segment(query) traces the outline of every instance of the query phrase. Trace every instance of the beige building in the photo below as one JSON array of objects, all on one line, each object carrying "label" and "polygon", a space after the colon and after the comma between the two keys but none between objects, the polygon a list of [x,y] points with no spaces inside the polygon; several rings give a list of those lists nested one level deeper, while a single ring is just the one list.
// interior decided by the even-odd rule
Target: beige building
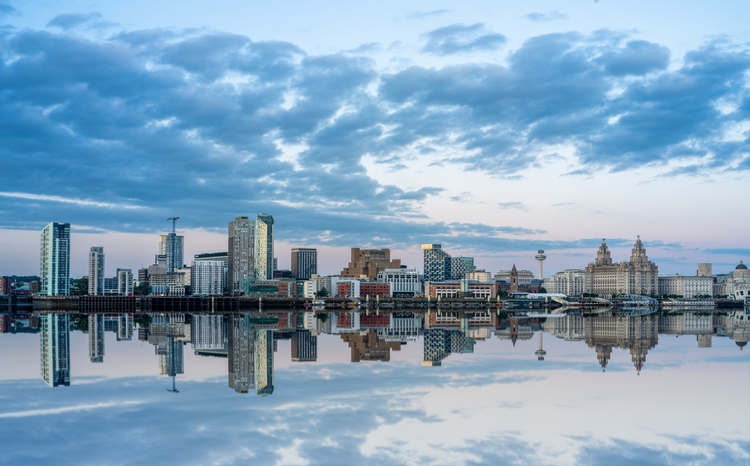
[{"label": "beige building", "polygon": [[341,272],[341,277],[354,278],[361,278],[365,277],[371,281],[376,281],[379,272],[388,269],[401,269],[401,262],[398,258],[391,261],[389,249],[369,249],[351,248],[351,260],[347,267]]},{"label": "beige building", "polygon": [[750,295],[750,272],[742,260],[736,267],[733,273],[728,276],[724,284],[726,286],[726,290],[725,294],[729,295],[730,298],[738,300],[746,300]]},{"label": "beige building", "polygon": [[588,265],[585,270],[585,280],[584,289],[586,293],[596,294],[603,297],[610,297],[621,294],[657,295],[658,291],[658,267],[648,259],[645,248],[639,236],[631,252],[630,261],[623,261],[619,263],[613,263],[610,252],[604,240],[598,250],[596,260]]},{"label": "beige building", "polygon": [[658,280],[659,296],[670,296],[674,295],[686,298],[693,298],[697,296],[713,296],[713,278],[709,276],[694,276],[671,275],[667,276],[659,276]]}]

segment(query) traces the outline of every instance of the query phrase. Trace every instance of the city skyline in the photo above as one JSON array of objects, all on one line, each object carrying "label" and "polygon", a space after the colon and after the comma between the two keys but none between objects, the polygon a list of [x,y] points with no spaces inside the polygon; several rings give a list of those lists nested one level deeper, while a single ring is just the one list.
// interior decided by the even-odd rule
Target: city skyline
[{"label": "city skyline", "polygon": [[[8,27],[1,53],[14,57],[3,70],[6,126],[0,153],[5,169],[0,175],[0,234],[8,246],[0,250],[0,274],[31,272],[4,269],[8,263],[22,265],[28,234],[54,218],[74,224],[74,233],[96,236],[88,246],[138,248],[140,234],[167,233],[164,219],[179,211],[181,233],[195,238],[193,254],[214,250],[228,220],[241,212],[269,211],[283,221],[276,244],[319,249],[324,273],[335,267],[322,257],[345,256],[347,247],[389,248],[410,265],[420,253],[413,245],[436,242],[458,255],[476,257],[479,268],[500,269],[499,255],[524,256],[541,248],[551,254],[544,267],[566,270],[601,237],[607,237],[614,252],[640,234],[665,271],[685,273],[698,261],[729,266],[750,252],[745,235],[750,219],[736,213],[730,200],[743,190],[748,167],[747,28],[739,14],[719,15],[723,8],[694,2],[629,3],[591,2],[565,5],[544,1],[515,5],[461,6],[438,2],[411,2],[381,10],[326,1],[317,7],[297,5],[290,17],[280,18],[271,7],[227,2],[232,18],[202,6],[181,6],[179,15],[165,14],[167,5],[142,4],[139,16],[112,3],[93,7],[75,1],[62,4],[12,5],[0,12]],[[719,2],[741,13],[750,7],[738,2]],[[124,263],[110,253],[107,260],[135,270],[139,263]],[[235,21],[244,11],[250,22]],[[373,9],[364,18],[357,8]],[[278,254],[283,269],[288,258]]]}]

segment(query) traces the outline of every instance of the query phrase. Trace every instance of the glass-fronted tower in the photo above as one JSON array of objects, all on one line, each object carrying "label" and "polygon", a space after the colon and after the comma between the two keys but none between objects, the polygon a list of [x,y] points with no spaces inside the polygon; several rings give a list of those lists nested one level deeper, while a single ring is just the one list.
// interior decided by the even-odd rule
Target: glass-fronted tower
[{"label": "glass-fronted tower", "polygon": [[450,280],[452,276],[451,263],[451,256],[442,249],[440,244],[422,244],[421,247],[424,257],[424,280],[434,282]]},{"label": "glass-fronted tower", "polygon": [[70,224],[53,222],[46,225],[41,234],[40,251],[40,294],[50,296],[68,296],[70,291]]},{"label": "glass-fronted tower", "polygon": [[274,236],[274,220],[272,216],[266,213],[261,212],[256,216],[255,229],[255,278],[259,280],[273,280]]},{"label": "glass-fronted tower", "polygon": [[40,318],[40,365],[42,378],[50,387],[65,386],[70,386],[70,343],[69,339],[70,327],[70,318],[68,314],[42,314]]},{"label": "glass-fronted tower", "polygon": [[184,263],[183,259],[184,243],[184,237],[172,233],[165,235],[160,235],[159,242],[159,255],[163,255],[166,256],[166,263],[168,272],[172,272],[183,267]]}]

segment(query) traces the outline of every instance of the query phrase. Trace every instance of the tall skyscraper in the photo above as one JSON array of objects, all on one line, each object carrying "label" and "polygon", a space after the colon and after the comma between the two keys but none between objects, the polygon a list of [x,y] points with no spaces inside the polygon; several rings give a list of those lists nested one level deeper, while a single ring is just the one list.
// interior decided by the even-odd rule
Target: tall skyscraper
[{"label": "tall skyscraper", "polygon": [[273,382],[273,375],[274,371],[273,366],[274,349],[273,338],[273,331],[264,329],[255,329],[255,379],[256,394],[263,397],[272,394],[274,389]]},{"label": "tall skyscraper", "polygon": [[291,251],[291,269],[293,277],[300,280],[309,280],[312,275],[317,273],[317,250],[313,248],[293,248]]},{"label": "tall skyscraper", "polygon": [[65,386],[70,386],[70,342],[69,338],[70,328],[70,317],[66,314],[42,314],[40,318],[40,366],[42,378],[50,387]]},{"label": "tall skyscraper", "polygon": [[183,260],[184,242],[184,237],[171,233],[164,235],[160,235],[159,240],[159,255],[163,255],[166,256],[166,264],[168,272],[173,272],[177,269],[182,268],[184,264]]},{"label": "tall skyscraper", "polygon": [[239,393],[248,393],[250,388],[255,386],[255,332],[253,328],[248,325],[244,318],[238,315],[233,315],[228,317],[228,342],[227,346],[228,354],[228,386]]},{"label": "tall skyscraper", "polygon": [[398,269],[402,266],[400,259],[395,259],[391,260],[389,249],[369,249],[351,248],[351,260],[346,268],[343,269],[340,275],[343,277],[359,278],[365,276],[372,281],[376,280],[379,272],[388,269]]},{"label": "tall skyscraper", "polygon": [[88,264],[88,295],[103,295],[104,293],[105,256],[103,247],[99,246],[90,248]]},{"label": "tall skyscraper", "polygon": [[255,277],[255,224],[247,218],[242,216],[229,223],[228,230],[228,289],[230,294],[240,294],[244,289],[244,283],[246,279]]},{"label": "tall skyscraper", "polygon": [[40,294],[50,296],[69,296],[70,284],[70,224],[53,222],[45,226],[41,235],[40,262],[40,273],[41,281]]},{"label": "tall skyscraper", "polygon": [[90,314],[88,318],[89,356],[92,363],[102,363],[104,356],[104,333],[105,329],[104,318],[103,314]]},{"label": "tall skyscraper", "polygon": [[452,265],[451,256],[442,249],[440,244],[422,244],[421,249],[423,250],[424,264],[424,280],[429,281],[438,282],[452,279]]},{"label": "tall skyscraper", "polygon": [[297,330],[292,334],[291,345],[291,360],[297,362],[316,361],[317,357],[317,336],[311,334],[310,330]]},{"label": "tall skyscraper", "polygon": [[255,278],[259,280],[273,280],[274,239],[274,220],[271,215],[261,212],[256,216],[255,227]]}]

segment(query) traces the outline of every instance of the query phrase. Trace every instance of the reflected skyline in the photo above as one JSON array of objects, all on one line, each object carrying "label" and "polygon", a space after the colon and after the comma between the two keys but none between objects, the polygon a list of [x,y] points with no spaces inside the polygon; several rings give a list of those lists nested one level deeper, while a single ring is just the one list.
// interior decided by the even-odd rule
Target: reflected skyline
[{"label": "reflected skyline", "polygon": [[498,316],[490,312],[443,312],[374,314],[353,310],[345,312],[319,313],[307,312],[248,313],[227,315],[205,314],[119,314],[38,314],[15,320],[30,327],[37,322],[40,341],[40,370],[44,381],[51,387],[70,386],[70,345],[71,319],[75,320],[76,330],[86,329],[90,363],[103,363],[105,354],[105,331],[116,333],[118,341],[129,341],[137,328],[139,339],[154,346],[154,353],[158,358],[158,374],[174,378],[185,373],[184,347],[191,343],[194,355],[227,358],[227,386],[242,395],[254,390],[259,397],[274,394],[274,360],[278,340],[290,340],[291,349],[290,360],[295,363],[314,363],[318,361],[318,336],[322,334],[339,335],[342,344],[338,351],[349,351],[349,360],[353,363],[372,361],[390,362],[392,352],[401,351],[403,345],[422,342],[422,366],[441,366],[452,354],[473,354],[477,346],[493,336],[514,346],[519,341],[528,341],[538,334],[538,347],[533,354],[539,362],[550,358],[544,347],[543,333],[567,342],[583,341],[593,352],[592,357],[605,372],[615,347],[628,352],[636,375],[646,367],[647,357],[659,345],[659,335],[695,335],[696,347],[710,350],[714,337],[732,339],[741,352],[750,337],[750,310],[727,313],[699,313],[631,315],[611,313],[586,316],[579,314],[550,315],[546,317]]}]

